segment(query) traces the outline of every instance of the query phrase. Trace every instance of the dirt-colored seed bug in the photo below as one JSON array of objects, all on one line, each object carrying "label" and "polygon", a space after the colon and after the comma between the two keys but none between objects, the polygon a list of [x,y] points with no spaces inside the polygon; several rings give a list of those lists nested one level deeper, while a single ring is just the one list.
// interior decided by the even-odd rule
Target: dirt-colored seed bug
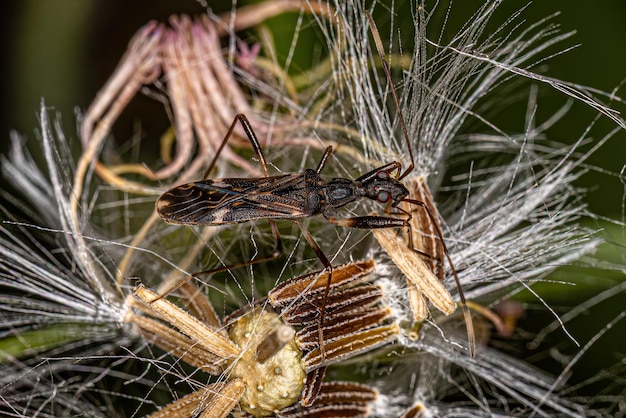
[{"label": "dirt-colored seed bug", "polygon": [[[235,119],[206,173],[210,173],[215,162],[238,122],[242,125],[258,157],[266,176],[258,178],[239,178],[209,179],[177,186],[164,193],[156,202],[157,213],[168,223],[191,225],[224,225],[263,219],[269,220],[275,242],[274,251],[268,256],[206,271],[197,274],[210,274],[274,259],[282,254],[282,244],[275,220],[290,220],[296,223],[328,272],[329,278],[324,297],[325,302],[329,289],[333,266],[300,220],[322,213],[329,222],[340,226],[364,229],[410,227],[406,220],[392,217],[372,216],[361,216],[338,219],[332,216],[338,209],[361,198],[366,198],[394,206],[406,198],[410,192],[395,178],[401,167],[399,162],[393,162],[377,168],[354,180],[342,178],[324,179],[321,172],[332,152],[332,146],[326,149],[316,169],[307,169],[303,172],[274,176],[270,176],[266,160],[258,140],[247,118],[239,113]],[[323,304],[319,319],[321,328],[325,317],[325,305]]]},{"label": "dirt-colored seed bug", "polygon": [[[191,225],[215,225],[232,224],[264,219],[269,221],[274,239],[274,251],[267,256],[195,274],[209,274],[267,261],[279,257],[282,252],[282,244],[275,220],[289,220],[295,222],[329,274],[319,318],[320,330],[320,344],[323,351],[323,338],[321,331],[326,312],[325,302],[329,291],[333,267],[310,233],[303,225],[302,219],[321,214],[330,222],[339,226],[351,228],[381,230],[392,228],[408,228],[408,245],[404,243],[394,249],[386,249],[391,256],[406,249],[420,262],[420,275],[431,275],[426,280],[443,292],[441,296],[449,307],[443,313],[450,314],[454,309],[454,302],[428,266],[421,260],[420,256],[435,260],[439,265],[443,265],[443,254],[433,255],[414,247],[411,221],[413,217],[409,211],[401,207],[401,203],[416,205],[425,211],[438,240],[434,247],[442,249],[450,265],[458,287],[467,324],[471,355],[475,345],[470,315],[465,302],[458,277],[445,246],[440,226],[430,207],[434,207],[431,198],[428,203],[421,200],[411,199],[409,189],[400,181],[414,170],[414,160],[408,135],[379,36],[371,16],[367,14],[386,75],[390,83],[411,161],[410,165],[403,173],[401,163],[394,161],[373,169],[354,180],[345,178],[324,179],[321,173],[332,152],[332,146],[326,149],[316,169],[307,169],[303,172],[270,176],[268,165],[256,135],[245,115],[239,114],[235,118],[207,171],[207,177],[238,122],[242,125],[263,169],[266,177],[209,179],[177,186],[164,193],[156,202],[157,213],[168,223]],[[335,218],[336,211],[348,204],[364,198],[370,199],[385,205],[385,216],[370,215],[342,218]],[[418,284],[415,290],[425,293],[429,291]],[[386,240],[378,238],[382,245]],[[398,212],[392,213],[392,208]]]}]

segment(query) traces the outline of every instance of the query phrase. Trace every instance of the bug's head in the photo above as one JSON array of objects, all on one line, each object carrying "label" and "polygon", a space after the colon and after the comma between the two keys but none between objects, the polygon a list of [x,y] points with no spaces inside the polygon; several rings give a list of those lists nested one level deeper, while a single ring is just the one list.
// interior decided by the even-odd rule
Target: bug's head
[{"label": "bug's head", "polygon": [[394,205],[401,201],[409,195],[409,192],[403,184],[392,176],[390,170],[380,169],[380,170],[371,172],[369,176],[363,176],[361,182],[363,190],[363,195],[368,198],[384,204],[391,203]]}]

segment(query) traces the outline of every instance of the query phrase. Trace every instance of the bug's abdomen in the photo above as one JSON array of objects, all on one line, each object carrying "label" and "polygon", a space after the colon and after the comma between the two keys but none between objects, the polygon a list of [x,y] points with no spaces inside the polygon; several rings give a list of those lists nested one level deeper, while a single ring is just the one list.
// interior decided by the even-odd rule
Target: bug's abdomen
[{"label": "bug's abdomen", "polygon": [[223,223],[226,206],[224,204],[229,195],[222,192],[217,188],[205,187],[199,182],[185,184],[171,189],[164,193],[156,202],[156,209],[158,213],[165,221],[169,223],[198,225],[199,224],[206,224]]},{"label": "bug's abdomen", "polygon": [[171,189],[163,194],[156,202],[156,208],[159,215],[168,223],[194,225],[214,225],[238,223],[261,219],[297,219],[313,215],[307,205],[307,192],[302,175],[285,175],[281,176],[256,178],[234,178],[209,180],[185,184]]}]

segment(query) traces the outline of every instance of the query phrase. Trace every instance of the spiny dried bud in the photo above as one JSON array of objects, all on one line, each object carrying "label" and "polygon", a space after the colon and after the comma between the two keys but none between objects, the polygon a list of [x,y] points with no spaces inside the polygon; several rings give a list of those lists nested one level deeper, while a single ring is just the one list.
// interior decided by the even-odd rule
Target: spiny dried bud
[{"label": "spiny dried bud", "polygon": [[[282,322],[278,314],[269,312],[261,307],[258,307],[238,319],[230,326],[229,335],[232,341],[242,348],[242,352],[229,371],[231,377],[241,379],[245,384],[246,388],[241,398],[240,403],[242,409],[256,416],[266,416],[291,405],[300,398],[305,382],[305,372],[302,354],[295,341],[293,329]],[[271,349],[267,345],[275,345],[269,341],[276,340],[277,334],[292,335],[288,341],[280,341],[282,346],[278,350],[276,346]],[[291,332],[284,331],[289,328]]]}]

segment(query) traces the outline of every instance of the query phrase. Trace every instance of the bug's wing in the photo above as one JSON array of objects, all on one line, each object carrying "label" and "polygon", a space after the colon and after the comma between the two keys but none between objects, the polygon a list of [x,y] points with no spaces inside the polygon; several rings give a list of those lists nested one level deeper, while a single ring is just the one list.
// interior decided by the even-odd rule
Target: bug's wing
[{"label": "bug's wing", "polygon": [[156,205],[157,212],[166,222],[178,224],[199,225],[214,225],[236,223],[259,219],[287,219],[299,218],[307,215],[302,206],[302,198],[293,195],[298,192],[302,194],[302,176],[298,174],[287,174],[287,175],[257,178],[236,178],[216,179],[190,183],[175,187],[166,192],[157,200]]}]

